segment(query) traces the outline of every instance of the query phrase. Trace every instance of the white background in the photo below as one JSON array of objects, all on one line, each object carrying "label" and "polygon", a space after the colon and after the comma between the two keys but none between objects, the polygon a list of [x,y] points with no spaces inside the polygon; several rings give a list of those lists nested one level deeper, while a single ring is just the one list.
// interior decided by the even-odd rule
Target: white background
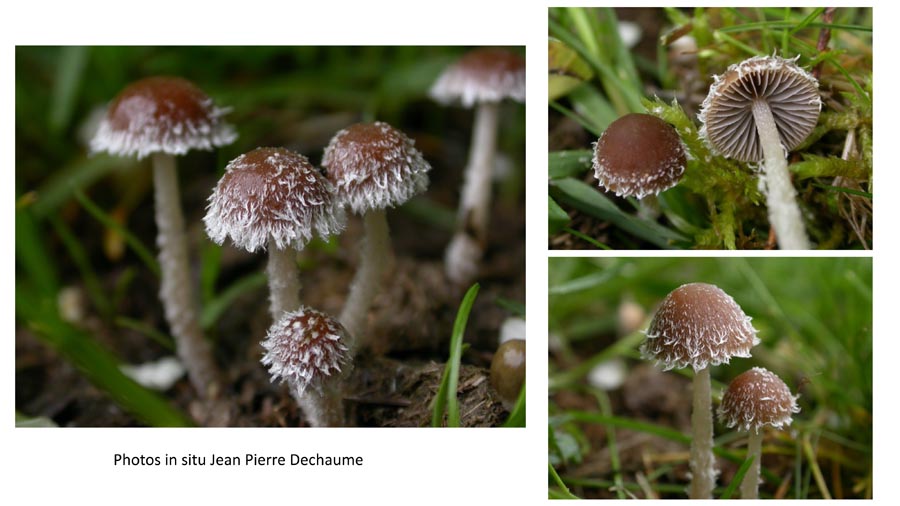
[{"label": "white background", "polygon": [[[527,117],[528,222],[527,293],[529,349],[527,429],[92,429],[46,430],[14,428],[14,250],[11,241],[4,241],[3,320],[10,333],[0,350],[2,368],[0,400],[0,503],[69,504],[266,504],[448,504],[463,501],[479,504],[535,504],[547,501],[546,282],[547,38],[547,3],[539,1],[399,1],[343,2],[332,0],[277,2],[120,1],[4,2],[0,10],[2,74],[0,101],[2,174],[11,197],[14,177],[14,45],[128,44],[249,45],[527,45],[528,98]],[[875,200],[875,422],[874,493],[878,503],[897,504],[895,417],[897,377],[891,354],[899,351],[892,319],[897,301],[897,201],[890,193],[900,181],[897,153],[897,102],[898,8],[888,2],[877,2],[875,18],[876,60],[875,168],[880,198]],[[361,455],[365,461],[363,468],[259,467],[113,467],[113,457],[118,451],[133,455],[195,454],[242,455],[249,452],[270,455],[308,454]],[[2,231],[10,237],[14,228],[12,198],[3,213]],[[624,1],[614,2],[556,2],[552,5],[654,5]],[[811,252],[809,256],[842,256],[843,252]],[[728,255],[721,252],[688,252],[681,255]],[[627,255],[665,255],[661,251]]]}]

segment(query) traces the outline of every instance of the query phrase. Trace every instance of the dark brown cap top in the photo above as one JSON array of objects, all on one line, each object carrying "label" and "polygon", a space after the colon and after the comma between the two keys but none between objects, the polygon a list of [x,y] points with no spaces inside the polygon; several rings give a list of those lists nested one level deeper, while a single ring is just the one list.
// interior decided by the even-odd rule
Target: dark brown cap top
[{"label": "dark brown cap top", "polygon": [[775,56],[749,58],[739,64],[731,65],[723,75],[716,76],[699,114],[702,125],[701,134],[713,149],[724,156],[747,162],[758,162],[764,157],[752,110],[752,103],[757,100],[765,100],[770,108],[784,148],[789,151],[804,141],[816,126],[821,108],[821,99],[818,92],[818,82],[814,77],[795,64],[796,59],[785,59]]},{"label": "dark brown cap top", "polygon": [[745,315],[733,298],[714,285],[702,283],[684,284],[673,291],[663,300],[651,322],[641,351],[646,358],[655,360],[666,369],[691,367],[696,371],[722,363],[727,363],[731,357],[749,357],[751,348],[759,342],[755,330],[750,323],[751,318]]},{"label": "dark brown cap top", "polygon": [[286,313],[270,327],[266,339],[261,343],[266,352],[262,359],[262,364],[268,366],[273,381],[278,378],[287,383],[294,389],[296,394],[302,395],[308,387],[320,392],[326,381],[338,379],[348,373],[351,357],[352,338],[338,321],[326,314],[307,307],[302,307],[295,311]]},{"label": "dark brown cap top", "polygon": [[192,149],[210,150],[214,147],[230,144],[237,136],[233,128],[222,119],[227,110],[216,107],[208,96],[191,82],[178,77],[151,77],[132,83],[115,97],[109,106],[105,117],[91,142],[91,151],[129,156],[136,155],[141,158],[153,153],[183,154]]},{"label": "dark brown cap top", "polygon": [[479,102],[499,102],[508,97],[522,103],[525,99],[525,60],[517,54],[504,49],[492,48],[479,48],[468,52],[444,71],[433,85],[429,93],[434,100],[443,103],[450,103],[458,100],[464,107],[470,107]]},{"label": "dark brown cap top", "polygon": [[231,161],[211,196],[204,221],[207,233],[214,242],[221,244],[229,235],[235,244],[252,252],[266,245],[271,238],[278,248],[294,247],[301,248],[311,239],[315,230],[323,238],[341,231],[345,223],[345,214],[333,197],[334,191],[330,183],[301,155],[283,148],[258,148]]},{"label": "dark brown cap top", "polygon": [[324,152],[322,163],[327,170],[328,178],[335,187],[336,197],[342,205],[347,204],[359,215],[369,210],[382,209],[402,204],[415,195],[426,191],[429,182],[427,173],[431,168],[414,145],[414,141],[398,130],[383,122],[355,124],[340,131],[331,140]]},{"label": "dark brown cap top", "polygon": [[652,115],[632,113],[613,121],[594,145],[593,168],[600,185],[618,196],[634,196],[640,199],[648,195],[655,195],[677,184],[684,172],[687,158],[684,147],[674,128],[662,120]]},{"label": "dark brown cap top", "polygon": [[493,357],[490,370],[490,378],[491,384],[505,406],[510,409],[515,402],[525,381],[526,361],[526,342],[522,339],[512,339],[502,343],[498,348]]},{"label": "dark brown cap top", "polygon": [[720,420],[730,428],[735,427],[743,431],[757,430],[767,425],[779,428],[792,422],[792,414],[799,412],[800,408],[796,404],[797,397],[792,395],[785,383],[775,374],[763,368],[755,367],[738,376],[731,382],[725,391],[718,412]]}]

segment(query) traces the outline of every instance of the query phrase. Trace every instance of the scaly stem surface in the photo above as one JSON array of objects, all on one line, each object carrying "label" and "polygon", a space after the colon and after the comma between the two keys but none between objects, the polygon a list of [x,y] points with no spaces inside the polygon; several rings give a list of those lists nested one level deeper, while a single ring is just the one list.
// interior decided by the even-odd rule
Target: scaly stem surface
[{"label": "scaly stem surface", "polygon": [[693,437],[690,450],[690,468],[692,476],[690,487],[690,499],[711,499],[716,477],[715,462],[713,452],[713,442],[711,396],[710,374],[709,366],[699,371],[695,371],[693,382],[693,397],[692,418]]},{"label": "scaly stem surface", "polygon": [[198,319],[197,303],[194,298],[189,267],[189,258],[174,156],[157,152],[152,159],[155,193],[155,215],[158,232],[157,243],[159,250],[158,257],[161,270],[160,298],[163,304],[166,318],[175,341],[177,354],[187,370],[190,381],[201,397],[205,399],[217,395],[218,373],[213,359],[210,345],[204,338]]},{"label": "scaly stem surface", "polygon": [[339,320],[350,336],[354,338],[357,347],[369,341],[367,323],[369,309],[376,294],[381,286],[384,273],[389,267],[392,255],[389,233],[385,210],[371,210],[364,215],[364,222],[365,234],[359,253],[358,266],[346,301]]},{"label": "scaly stem surface", "polygon": [[762,434],[759,429],[751,429],[749,435],[747,457],[753,457],[754,460],[744,477],[740,487],[741,495],[742,499],[758,499],[758,489],[761,461],[761,450]]},{"label": "scaly stem surface", "polygon": [[775,121],[768,103],[763,100],[754,100],[752,109],[760,141],[764,154],[764,178],[766,189],[767,205],[770,224],[775,230],[779,247],[783,249],[809,249],[809,244],[796,199],[796,191],[792,185],[787,167],[786,154]]},{"label": "scaly stem surface", "polygon": [[475,278],[478,271],[478,265],[486,247],[491,197],[491,178],[493,170],[499,111],[499,102],[485,102],[478,105],[476,110],[472,141],[458,213],[456,231],[445,253],[446,274],[450,280],[460,284],[467,284]]},{"label": "scaly stem surface", "polygon": [[343,379],[336,379],[323,386],[322,392],[308,389],[302,394],[298,394],[294,389],[293,395],[304,414],[307,423],[312,427],[346,427],[346,421],[344,412],[342,390],[338,387],[343,383]]},{"label": "scaly stem surface", "polygon": [[268,253],[267,274],[270,291],[270,311],[273,321],[278,321],[285,312],[297,310],[300,306],[299,293],[300,287],[299,274],[295,259],[296,252],[291,248],[282,249],[278,248],[274,240],[269,240]]}]

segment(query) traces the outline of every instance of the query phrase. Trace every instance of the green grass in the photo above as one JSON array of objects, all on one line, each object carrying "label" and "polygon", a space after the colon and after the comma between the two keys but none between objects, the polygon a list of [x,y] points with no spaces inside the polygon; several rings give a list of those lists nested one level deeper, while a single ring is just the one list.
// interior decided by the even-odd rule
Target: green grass
[{"label": "green grass", "polygon": [[457,397],[460,362],[465,346],[463,342],[465,330],[469,315],[480,287],[477,283],[470,287],[461,301],[454,324],[450,342],[450,351],[438,392],[435,397],[432,409],[432,427],[439,427],[444,426],[444,418],[446,414],[446,427],[459,427],[460,423],[458,397]]},{"label": "green grass", "polygon": [[[618,33],[619,17],[628,11],[603,8],[551,8],[549,18],[550,92],[551,145],[549,155],[550,234],[556,244],[585,249],[762,249],[769,245],[769,224],[755,169],[711,153],[699,135],[697,113],[714,75],[722,74],[728,66],[751,56],[778,54],[790,58],[798,55],[801,67],[820,69],[820,89],[841,91],[827,93],[820,122],[807,141],[796,148],[790,165],[810,236],[819,249],[871,249],[872,10],[864,8],[837,8],[830,23],[824,21],[825,8],[774,9],[698,8],[692,10],[669,8],[658,10],[659,33],[643,32],[644,40],[657,40],[656,51],[625,47]],[[591,173],[591,146],[554,145],[554,130],[572,121],[594,140],[618,117],[632,112],[652,114],[675,126],[690,155],[684,178],[678,186],[641,202],[613,197],[598,187]],[[671,59],[670,43],[691,36],[697,45],[695,61],[685,64]],[[569,223],[579,216],[604,225],[600,237],[591,237]],[[824,29],[831,29],[830,44],[821,52],[816,44]],[[565,126],[563,138],[574,136]]]},{"label": "green grass", "polygon": [[[783,484],[786,498],[832,498],[838,489],[844,498],[871,498],[872,460],[872,359],[872,259],[866,258],[553,258],[549,259],[549,330],[555,342],[549,368],[551,434],[558,440],[580,443],[551,446],[550,458],[565,483],[574,484],[568,477],[592,451],[614,448],[620,429],[684,444],[686,458],[689,435],[676,427],[632,415],[621,405],[621,391],[600,392],[586,384],[586,376],[596,365],[615,359],[624,360],[630,370],[643,362],[637,350],[644,338],[641,331],[616,337],[616,310],[625,299],[644,308],[648,316],[640,330],[646,329],[652,308],[673,289],[687,282],[712,282],[730,294],[751,318],[761,340],[749,359],[738,359],[713,369],[713,397],[718,400],[726,383],[749,367],[763,366],[778,374],[799,397],[800,413],[796,415],[790,431],[770,432],[762,448],[767,455],[781,455],[796,468],[788,478],[763,467],[764,497]],[[652,490],[665,496],[685,497],[681,493],[669,491],[668,486],[676,483],[671,472],[664,472],[643,488],[633,470],[621,469],[622,485],[617,486],[617,473],[596,477],[633,493]],[[744,460],[743,436],[717,424],[715,453],[737,472]],[[560,392],[581,396],[596,406],[596,411],[563,409],[554,402]],[[592,440],[584,436],[591,425],[602,426],[608,431],[603,439]],[[602,490],[580,483],[579,488],[585,497],[596,497]],[[664,373],[690,377],[689,370]],[[716,495],[729,492],[727,484]],[[609,469],[621,468],[613,460]]]}]

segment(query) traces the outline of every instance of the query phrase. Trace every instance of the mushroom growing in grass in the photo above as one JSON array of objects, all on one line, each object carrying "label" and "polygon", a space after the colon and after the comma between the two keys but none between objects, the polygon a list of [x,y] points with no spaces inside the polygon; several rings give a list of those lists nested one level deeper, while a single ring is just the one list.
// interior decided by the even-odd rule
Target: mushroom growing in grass
[{"label": "mushroom growing in grass", "polygon": [[160,297],[168,324],[175,340],[177,353],[187,370],[192,384],[202,397],[213,395],[218,376],[210,347],[203,337],[197,314],[197,303],[193,294],[186,237],[174,156],[184,154],[193,149],[208,150],[232,143],[236,138],[235,130],[222,119],[227,110],[216,106],[206,94],[189,81],[174,77],[151,77],[133,83],[120,92],[112,101],[91,142],[91,151],[123,156],[152,157],[155,201],[155,215],[161,275]]},{"label": "mushroom growing in grass", "polygon": [[716,76],[699,114],[702,125],[701,133],[713,150],[725,156],[746,162],[761,162],[763,167],[763,181],[766,195],[769,219],[782,249],[809,249],[809,243],[787,167],[787,153],[803,142],[816,126],[822,104],[816,79],[797,65],[795,59],[785,59],[775,56],[751,57],[731,67],[721,76]]},{"label": "mushroom growing in grass", "polygon": [[525,60],[518,55],[504,49],[481,48],[470,51],[442,73],[430,90],[430,97],[443,104],[459,101],[466,108],[477,106],[468,163],[465,173],[458,211],[456,231],[445,253],[446,272],[450,280],[465,285],[476,277],[478,265],[486,247],[491,197],[491,175],[493,170],[499,114],[499,103],[507,97],[522,103],[525,99]]},{"label": "mushroom growing in grass", "polygon": [[649,195],[655,195],[676,185],[683,175],[687,160],[685,148],[675,129],[662,120],[652,115],[632,113],[617,119],[610,124],[594,145],[593,166],[594,174],[600,185],[618,196],[632,196],[641,199]]},{"label": "mushroom growing in grass", "polygon": [[491,384],[506,410],[512,410],[525,381],[526,355],[526,341],[522,339],[512,339],[504,342],[499,346],[492,359],[490,371],[490,378]]},{"label": "mushroom growing in grass", "polygon": [[775,374],[763,368],[756,367],[738,376],[730,383],[724,393],[718,413],[721,422],[732,428],[749,432],[747,457],[755,459],[740,485],[742,499],[757,499],[758,489],[760,470],[762,432],[766,425],[780,429],[792,423],[792,415],[801,411],[796,404],[797,396],[792,395],[785,383]]},{"label": "mushroom growing in grass", "polygon": [[271,298],[270,311],[275,322],[286,312],[299,308],[299,275],[295,260],[297,249],[301,249],[317,234],[324,239],[343,230],[345,223],[345,213],[333,196],[332,184],[309,163],[306,157],[283,148],[258,148],[232,160],[212,193],[204,221],[208,235],[216,244],[222,244],[228,236],[236,246],[251,252],[268,247],[269,256],[267,270]]},{"label": "mushroom growing in grass", "polygon": [[285,313],[270,327],[266,339],[261,343],[266,352],[261,360],[262,364],[268,367],[273,381],[277,378],[288,385],[293,396],[303,411],[310,426],[317,427],[340,427],[346,425],[343,403],[344,379],[350,370],[351,362],[352,337],[338,321],[326,314],[307,307],[301,307],[296,310]]},{"label": "mushroom growing in grass", "polygon": [[334,186],[337,200],[341,205],[348,205],[356,214],[364,216],[365,237],[359,253],[359,264],[340,318],[344,327],[361,341],[367,341],[369,334],[365,329],[368,311],[392,257],[386,208],[401,205],[413,196],[425,191],[428,187],[430,166],[406,135],[383,122],[355,124],[340,131],[333,137],[324,152],[322,163],[327,171],[327,176]]},{"label": "mushroom growing in grass", "polygon": [[750,320],[731,296],[714,285],[702,283],[684,284],[670,293],[662,302],[652,320],[641,349],[644,358],[654,360],[665,369],[692,367],[694,371],[693,386],[692,427],[693,435],[691,444],[690,463],[692,478],[689,494],[691,499],[710,499],[715,485],[716,472],[713,451],[713,434],[709,367],[728,362],[731,357],[749,357],[751,348],[759,342]]}]

